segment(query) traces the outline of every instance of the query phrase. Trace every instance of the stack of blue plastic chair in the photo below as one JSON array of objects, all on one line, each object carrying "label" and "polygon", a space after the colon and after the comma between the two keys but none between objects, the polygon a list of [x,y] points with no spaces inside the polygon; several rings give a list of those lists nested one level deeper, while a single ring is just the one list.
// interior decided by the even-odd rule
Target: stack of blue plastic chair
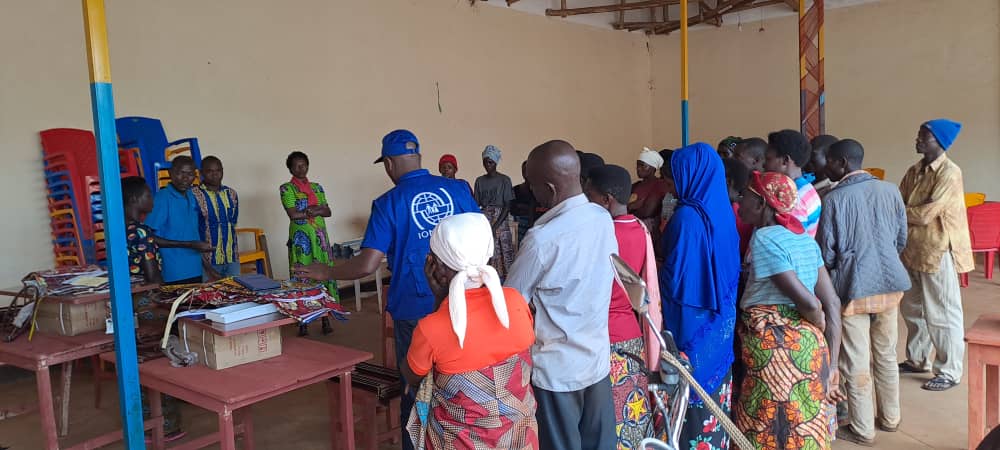
[{"label": "stack of blue plastic chair", "polygon": [[174,157],[186,153],[194,159],[196,168],[200,169],[201,155],[197,138],[185,138],[172,141],[168,140],[161,121],[157,119],[144,117],[124,117],[116,119],[116,126],[120,148],[129,150],[138,148],[138,155],[143,175],[151,189],[155,192],[167,183],[166,170],[170,168],[170,162]]}]

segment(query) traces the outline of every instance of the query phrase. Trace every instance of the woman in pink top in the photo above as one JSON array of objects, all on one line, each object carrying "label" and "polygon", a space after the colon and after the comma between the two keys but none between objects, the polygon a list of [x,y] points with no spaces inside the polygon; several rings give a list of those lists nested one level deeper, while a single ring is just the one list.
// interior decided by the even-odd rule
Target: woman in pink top
[{"label": "woman in pink top", "polygon": [[[648,360],[642,330],[631,305],[628,295],[622,287],[615,282],[612,288],[608,327],[611,347],[611,373],[612,391],[616,415],[616,430],[619,442],[638,443],[644,437],[651,418],[651,411],[646,393],[647,381],[642,369],[644,359]],[[655,262],[653,258],[651,238],[643,223],[636,217],[627,213],[627,206],[631,191],[631,179],[627,170],[618,166],[606,165],[591,169],[584,190],[590,201],[603,207],[612,215],[619,248],[619,255],[636,273],[642,273],[646,265],[654,266],[651,273],[655,273]],[[655,301],[658,306],[658,294]],[[654,277],[652,284],[657,284]]]}]

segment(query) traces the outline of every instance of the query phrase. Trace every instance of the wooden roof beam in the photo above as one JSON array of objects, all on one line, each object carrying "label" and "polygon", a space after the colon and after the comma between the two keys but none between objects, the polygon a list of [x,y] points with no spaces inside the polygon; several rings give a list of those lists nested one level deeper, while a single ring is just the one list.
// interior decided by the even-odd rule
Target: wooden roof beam
[{"label": "wooden roof beam", "polygon": [[[552,16],[565,17],[574,15],[593,14],[624,11],[631,10],[651,8],[655,7],[679,4],[681,0],[647,0],[631,3],[606,5],[575,8],[566,8],[565,6],[559,9],[546,9],[546,16]],[[690,3],[697,3],[699,0],[686,0]]]}]

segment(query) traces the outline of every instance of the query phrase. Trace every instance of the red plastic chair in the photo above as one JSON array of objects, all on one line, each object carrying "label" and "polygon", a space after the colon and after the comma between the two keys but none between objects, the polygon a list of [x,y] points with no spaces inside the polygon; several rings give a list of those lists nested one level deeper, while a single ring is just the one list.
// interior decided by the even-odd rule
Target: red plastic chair
[{"label": "red plastic chair", "polygon": [[[985,276],[986,280],[992,280],[996,255],[1000,248],[1000,203],[994,202],[981,204],[967,209],[969,227],[970,231],[971,245],[973,253],[985,253]],[[961,274],[961,283],[963,287],[968,287],[968,274]]]}]

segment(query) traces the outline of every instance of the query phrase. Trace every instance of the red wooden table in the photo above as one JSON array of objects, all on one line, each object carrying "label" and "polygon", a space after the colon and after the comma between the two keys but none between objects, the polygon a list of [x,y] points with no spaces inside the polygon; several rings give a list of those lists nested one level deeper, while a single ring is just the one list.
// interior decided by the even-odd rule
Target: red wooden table
[{"label": "red wooden table", "polygon": [[979,317],[965,335],[965,339],[968,345],[969,375],[968,405],[968,448],[972,450],[976,448],[985,436],[987,428],[991,428],[1000,424],[1000,314],[988,314]]},{"label": "red wooden table", "polygon": [[[98,355],[113,349],[113,335],[106,334],[101,330],[70,337],[51,334],[35,333],[30,342],[26,332],[12,342],[0,342],[0,364],[9,364],[19,368],[35,372],[40,414],[46,449],[53,450],[59,448],[58,436],[68,434],[68,412],[72,370],[74,361]],[[50,296],[41,298],[43,303],[83,304],[110,300],[110,294],[105,292],[70,296]],[[49,366],[62,364],[61,403],[61,416],[60,425],[57,431]],[[157,285],[132,285],[133,293],[144,292],[157,288]],[[19,289],[0,289],[0,296],[16,296]]]},{"label": "red wooden table", "polygon": [[[283,355],[222,370],[214,370],[202,365],[180,368],[171,367],[168,360],[163,358],[139,364],[140,384],[146,388],[152,414],[160,414],[159,401],[161,393],[217,413],[219,431],[172,448],[181,449],[197,449],[219,441],[222,450],[235,450],[236,425],[233,414],[238,412],[244,436],[244,448],[253,450],[251,408],[253,404],[321,382],[327,382],[331,419],[331,444],[335,450],[355,450],[353,423],[353,403],[351,387],[351,374],[355,365],[373,358],[371,353],[300,338],[292,338],[282,341]],[[153,448],[163,448],[162,428],[155,434]],[[344,428],[342,434],[337,432],[333,418],[339,414]],[[101,359],[113,362],[114,354],[101,354]],[[340,378],[339,383],[333,383],[330,378]]]},{"label": "red wooden table", "polygon": [[66,434],[66,421],[68,417],[68,403],[73,362],[103,353],[113,349],[113,337],[100,330],[71,337],[47,334],[36,334],[29,343],[26,334],[9,343],[0,343],[0,362],[35,372],[39,408],[46,449],[54,450],[59,448],[58,438],[49,367],[62,363],[62,434]]}]

